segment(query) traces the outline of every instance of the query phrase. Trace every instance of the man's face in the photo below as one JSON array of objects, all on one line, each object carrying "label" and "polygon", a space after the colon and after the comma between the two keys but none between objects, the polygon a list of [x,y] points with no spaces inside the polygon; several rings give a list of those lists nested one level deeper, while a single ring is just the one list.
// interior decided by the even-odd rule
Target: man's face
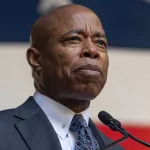
[{"label": "man's face", "polygon": [[51,26],[48,34],[50,34],[49,38],[44,46],[44,50],[42,53],[43,58],[42,67],[44,87],[50,95],[56,99],[60,98],[67,99],[72,98],[78,100],[90,100],[95,98],[99,94],[103,87],[105,83],[107,78],[108,62],[107,47],[107,43],[104,31],[102,26],[98,18],[93,13],[84,11],[80,11],[78,12],[72,12],[72,14],[61,14],[61,16],[57,15],[57,21]]}]

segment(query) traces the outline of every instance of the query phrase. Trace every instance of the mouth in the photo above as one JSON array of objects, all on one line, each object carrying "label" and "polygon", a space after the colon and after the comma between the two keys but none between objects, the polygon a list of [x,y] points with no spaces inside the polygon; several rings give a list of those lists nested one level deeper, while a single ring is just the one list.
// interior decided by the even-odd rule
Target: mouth
[{"label": "mouth", "polygon": [[86,74],[94,74],[92,75],[97,74],[101,74],[102,76],[102,70],[100,69],[101,68],[95,65],[87,64],[89,65],[85,65],[78,68],[74,70],[74,72]]}]

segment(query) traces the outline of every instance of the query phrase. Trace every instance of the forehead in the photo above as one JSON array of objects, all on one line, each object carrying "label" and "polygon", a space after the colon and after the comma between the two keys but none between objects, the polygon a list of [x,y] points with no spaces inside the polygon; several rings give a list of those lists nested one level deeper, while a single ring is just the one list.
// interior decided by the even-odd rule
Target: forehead
[{"label": "forehead", "polygon": [[98,17],[93,13],[91,12],[82,11],[78,12],[73,12],[69,14],[68,13],[70,12],[64,12],[63,15],[57,14],[55,17],[55,23],[51,29],[53,30],[51,31],[55,31],[55,35],[56,33],[58,34],[62,34],[68,32],[69,30],[76,29],[81,29],[85,31],[86,32],[92,33],[93,32],[102,32],[100,33],[104,34],[104,31],[101,23]]},{"label": "forehead", "polygon": [[77,14],[73,14],[68,21],[68,22],[67,24],[71,26],[75,25],[76,26],[81,26],[85,27],[84,26],[88,28],[96,28],[94,27],[101,29],[102,29],[102,25],[101,25],[100,21],[97,16],[91,13],[75,13]]}]

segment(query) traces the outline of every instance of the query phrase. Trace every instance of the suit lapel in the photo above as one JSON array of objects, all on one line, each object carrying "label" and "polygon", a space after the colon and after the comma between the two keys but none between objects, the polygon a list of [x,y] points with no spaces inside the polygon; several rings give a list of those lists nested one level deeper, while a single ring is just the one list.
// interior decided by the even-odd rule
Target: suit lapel
[{"label": "suit lapel", "polygon": [[89,121],[89,126],[93,133],[95,137],[99,144],[100,148],[100,150],[104,148],[105,147],[105,143],[102,138],[102,136],[95,125],[91,119]]},{"label": "suit lapel", "polygon": [[[99,144],[100,148],[100,150],[104,149],[105,148],[107,147],[105,146],[113,142],[112,140],[111,140],[107,137],[101,132],[99,131],[91,119],[89,121],[89,126],[91,129]],[[117,144],[118,145],[115,145],[110,148],[107,149],[111,150],[124,150],[121,146]]]},{"label": "suit lapel", "polygon": [[44,113],[41,109],[36,103],[32,97],[30,97],[24,104],[17,108],[15,113],[14,116],[21,119],[21,121],[20,121],[15,124],[17,131],[18,131],[25,142],[30,150],[62,150],[60,144],[59,140],[57,136],[57,135],[48,119]]}]

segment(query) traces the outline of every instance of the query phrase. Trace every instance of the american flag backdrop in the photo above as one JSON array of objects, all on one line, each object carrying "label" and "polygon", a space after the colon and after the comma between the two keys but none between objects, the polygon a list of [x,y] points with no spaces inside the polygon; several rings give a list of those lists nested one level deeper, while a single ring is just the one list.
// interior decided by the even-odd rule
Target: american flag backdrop
[{"label": "american flag backdrop", "polygon": [[[0,110],[18,106],[30,96],[34,93],[33,81],[31,77],[31,70],[27,63],[25,54],[29,44],[29,33],[32,23],[41,15],[45,13],[50,9],[64,4],[73,3],[84,5],[94,10],[101,19],[108,39],[109,46],[108,51],[110,59],[110,64],[107,83],[103,91],[91,104],[91,117],[97,125],[99,129],[111,138],[115,140],[122,136],[118,133],[113,131],[101,124],[97,116],[100,110],[104,110],[110,113],[115,118],[121,121],[124,128],[140,139],[150,142],[150,0],[31,0],[24,1],[16,0],[10,1],[6,0],[0,2],[0,65],[1,70],[0,81]],[[120,144],[128,150],[147,150],[149,149],[137,143],[130,139],[129,139]]]}]

